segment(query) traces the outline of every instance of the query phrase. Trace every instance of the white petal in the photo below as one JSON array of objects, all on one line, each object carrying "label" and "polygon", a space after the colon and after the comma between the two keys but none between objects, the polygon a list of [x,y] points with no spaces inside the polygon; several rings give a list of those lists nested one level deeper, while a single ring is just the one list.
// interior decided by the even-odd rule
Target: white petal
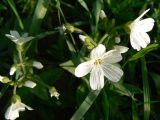
[{"label": "white petal", "polygon": [[12,40],[19,40],[14,36],[9,34],[5,34],[5,36]]},{"label": "white petal", "polygon": [[2,81],[4,77],[0,75],[0,80],[2,83]]},{"label": "white petal", "polygon": [[143,32],[136,30],[138,31],[133,32],[132,36],[133,35],[132,37],[136,40],[134,41],[138,42],[136,43],[140,45],[140,47],[144,48],[148,46],[147,45],[150,43],[150,39],[148,35],[146,34],[148,33]]},{"label": "white petal", "polygon": [[144,11],[135,21],[139,21],[150,9],[148,9]]},{"label": "white petal", "polygon": [[122,60],[122,56],[121,56],[120,52],[119,52],[116,50],[111,50],[107,52],[103,55],[102,60],[103,63],[114,63],[118,62]]},{"label": "white petal", "polygon": [[140,28],[143,32],[147,32],[151,31],[154,25],[154,19],[150,18],[145,18],[147,19],[140,20],[137,24],[138,28],[136,29],[139,29]]},{"label": "white petal", "polygon": [[11,35],[17,37],[15,38],[20,38],[20,36],[18,32],[13,30],[13,32],[11,29],[10,33]]},{"label": "white petal", "polygon": [[100,44],[98,46],[91,51],[91,59],[96,59],[100,57],[105,53],[106,49],[104,45]]},{"label": "white petal", "polygon": [[34,88],[36,85],[37,84],[33,82],[28,80],[27,82],[26,80],[23,86],[25,86],[30,88]]},{"label": "white petal", "polygon": [[25,33],[21,36],[24,38],[28,36],[28,33]]},{"label": "white petal", "polygon": [[105,76],[110,80],[114,82],[118,82],[122,76],[123,75],[123,71],[118,67],[117,66],[105,63],[105,64],[102,65],[103,71]]},{"label": "white petal", "polygon": [[33,39],[35,37],[26,37],[24,38],[22,37],[18,40],[20,40],[22,44],[27,42]]},{"label": "white petal", "polygon": [[103,19],[107,17],[104,11],[102,9],[100,12],[100,18]]},{"label": "white petal", "polygon": [[83,41],[84,42],[85,42],[86,36],[83,35],[79,35],[79,39]]},{"label": "white petal", "polygon": [[32,66],[38,69],[42,69],[43,67],[42,63],[37,61],[33,61],[33,62]]},{"label": "white petal", "polygon": [[133,38],[133,33],[131,31],[130,38],[130,42],[132,47],[138,51],[141,49],[140,45],[138,43],[136,38],[134,36]]},{"label": "white petal", "polygon": [[115,43],[120,43],[121,40],[120,37],[115,37]]},{"label": "white petal", "polygon": [[90,83],[91,89],[95,90],[99,90],[103,88],[104,86],[104,75],[102,70],[101,67],[96,66],[92,69],[90,77]]},{"label": "white petal", "polygon": [[82,77],[86,75],[90,72],[92,68],[94,63],[92,62],[94,61],[87,61],[89,62],[85,62],[78,65],[75,70],[75,76],[80,77]]},{"label": "white petal", "polygon": [[129,48],[124,46],[116,45],[115,44],[114,49],[121,53],[123,53],[127,52]]},{"label": "white petal", "polygon": [[14,67],[13,65],[10,70],[10,73],[8,74],[13,75],[15,73],[16,69],[15,65]]},{"label": "white petal", "polygon": [[12,105],[8,107],[5,113],[5,118],[7,119],[14,120],[19,117],[19,112],[14,110],[12,110],[13,104]]}]

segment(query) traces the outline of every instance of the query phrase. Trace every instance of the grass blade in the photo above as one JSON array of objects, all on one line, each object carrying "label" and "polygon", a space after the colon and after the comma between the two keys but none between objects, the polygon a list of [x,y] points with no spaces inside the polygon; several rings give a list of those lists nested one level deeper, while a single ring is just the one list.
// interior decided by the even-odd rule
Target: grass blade
[{"label": "grass blade", "polygon": [[144,99],[144,120],[149,120],[150,114],[150,93],[149,88],[148,77],[148,73],[145,59],[143,56],[141,59],[142,66],[141,64],[142,75],[143,85]]},{"label": "grass blade", "polygon": [[37,33],[40,27],[42,21],[46,14],[47,10],[48,2],[45,0],[38,0],[37,6],[36,6],[34,14],[32,20],[30,28],[30,33],[33,34]]},{"label": "grass blade", "polygon": [[7,0],[7,1],[14,13],[18,21],[19,25],[22,30],[24,30],[24,26],[22,21],[17,11],[13,0]]},{"label": "grass blade", "polygon": [[74,114],[71,119],[72,120],[81,120],[85,114],[89,109],[92,105],[98,96],[101,90],[96,90],[98,91],[91,91],[85,99],[78,109]]}]

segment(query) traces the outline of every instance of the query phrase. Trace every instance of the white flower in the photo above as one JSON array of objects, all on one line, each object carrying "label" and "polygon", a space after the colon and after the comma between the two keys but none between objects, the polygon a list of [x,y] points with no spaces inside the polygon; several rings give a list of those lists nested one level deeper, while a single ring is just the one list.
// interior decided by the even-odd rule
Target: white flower
[{"label": "white flower", "polygon": [[29,81],[25,81],[23,86],[31,88],[34,88],[37,84],[35,82],[28,80]]},{"label": "white flower", "polygon": [[124,46],[116,45],[115,44],[114,49],[121,53],[123,53],[127,52],[129,48]]},{"label": "white flower", "polygon": [[32,36],[28,37],[28,33],[24,33],[21,37],[20,34],[16,31],[12,31],[11,29],[10,34],[5,34],[5,36],[12,40],[14,42],[19,45],[22,45],[34,38],[35,37],[30,37]]},{"label": "white flower", "polygon": [[130,38],[131,46],[138,51],[142,48],[145,48],[150,42],[150,38],[148,34],[145,32],[147,32],[151,31],[154,25],[154,19],[150,18],[148,18],[141,20],[141,18],[150,10],[148,9],[142,13],[138,18],[131,23],[130,27],[131,31],[130,34]]},{"label": "white flower", "polygon": [[0,82],[2,82],[4,77],[0,75]]},{"label": "white flower", "polygon": [[120,37],[115,37],[115,43],[120,43],[121,40]]},{"label": "white flower", "polygon": [[33,61],[32,66],[38,69],[42,69],[43,67],[42,63],[37,61]]},{"label": "white flower", "polygon": [[57,91],[55,87],[51,87],[50,89],[49,87],[49,92],[51,97],[53,97],[53,96],[57,98],[55,99],[59,99],[59,95],[60,95]]},{"label": "white flower", "polygon": [[83,35],[79,35],[79,39],[83,41],[84,43],[85,41],[85,40],[87,37]]},{"label": "white flower", "polygon": [[75,76],[80,77],[82,77],[88,74],[88,73],[92,74],[90,76],[90,85],[93,90],[98,90],[103,88],[104,84],[104,76],[106,77],[110,80],[114,82],[118,82],[122,76],[123,75],[123,71],[114,63],[116,63],[122,60],[122,57],[120,53],[116,50],[111,50],[107,52],[105,52],[106,50],[105,46],[101,44],[98,45],[98,46],[91,51],[90,60],[86,62],[79,64],[75,70]]},{"label": "white flower", "polygon": [[13,75],[14,74],[16,70],[16,66],[12,66],[10,70],[10,73],[8,74]]},{"label": "white flower", "polygon": [[27,108],[29,110],[34,110],[32,108],[26,105],[19,100],[18,100],[14,103],[13,103],[10,105],[5,113],[5,118],[10,120],[14,120],[19,117],[19,112],[22,111],[23,111]]},{"label": "white flower", "polygon": [[102,9],[100,12],[100,18],[103,19],[107,17],[104,11]]}]

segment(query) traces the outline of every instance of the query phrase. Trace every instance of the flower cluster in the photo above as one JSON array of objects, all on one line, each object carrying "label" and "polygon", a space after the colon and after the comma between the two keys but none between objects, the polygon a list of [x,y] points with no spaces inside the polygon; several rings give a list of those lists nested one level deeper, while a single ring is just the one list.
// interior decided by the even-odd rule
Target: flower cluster
[{"label": "flower cluster", "polygon": [[[109,80],[113,82],[118,82],[121,78],[123,75],[123,71],[117,63],[121,61],[122,59],[122,55],[120,54],[127,52],[129,48],[128,48],[124,46],[117,45],[113,46],[113,49],[106,52],[106,49],[104,45],[102,44],[98,44],[94,49],[92,45],[92,49],[93,48],[90,54],[90,59],[86,62],[80,64],[76,67],[75,72],[75,76],[80,77],[82,77],[90,73],[90,85],[92,90],[99,90],[103,88],[104,86],[104,76]],[[149,10],[149,9],[144,12],[136,19],[130,24],[130,42],[132,47],[138,51],[142,48],[145,48],[150,42],[150,38],[148,34],[145,32],[147,32],[151,31],[154,25],[154,19],[150,18],[148,18],[141,20],[141,19]],[[90,37],[83,35],[79,35],[79,38],[86,44],[90,46],[88,43],[89,43],[86,39]],[[106,17],[104,11],[101,11],[100,18],[103,19]],[[116,43],[118,43],[120,42],[120,38],[116,38]]]},{"label": "flower cluster", "polygon": [[[19,88],[25,86],[25,87],[32,88],[36,87],[37,83],[37,82],[33,76],[34,76],[33,73],[32,67],[39,69],[42,69],[43,67],[42,63],[38,61],[34,61],[25,56],[25,47],[26,43],[33,39],[35,37],[28,36],[28,33],[24,33],[21,37],[20,34],[16,31],[10,31],[10,34],[6,34],[6,36],[14,42],[16,46],[17,53],[16,61],[11,67],[9,73],[12,79],[11,79],[6,76],[0,76],[0,82],[13,86],[13,95],[11,100],[11,104],[7,109],[5,114],[5,118],[10,120],[14,120],[18,118],[19,116],[19,112],[24,111],[26,110],[24,109],[33,110],[32,108],[28,106],[21,102],[21,99],[19,95],[18,96],[16,92],[17,88]],[[55,87],[51,87],[46,85],[44,86],[47,86],[48,92],[49,92],[51,97],[55,96],[58,100],[60,94],[57,91]],[[15,78],[14,80],[14,76],[15,74]]]}]

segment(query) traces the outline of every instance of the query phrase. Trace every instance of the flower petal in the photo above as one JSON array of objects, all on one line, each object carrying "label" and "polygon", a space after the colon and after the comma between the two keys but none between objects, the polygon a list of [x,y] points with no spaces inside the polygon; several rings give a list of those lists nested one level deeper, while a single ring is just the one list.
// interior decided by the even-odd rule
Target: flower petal
[{"label": "flower petal", "polygon": [[11,35],[16,37],[17,39],[20,38],[20,34],[16,31],[15,30],[11,30],[10,33]]},{"label": "flower petal", "polygon": [[28,37],[28,33],[24,33],[21,37],[26,38],[24,37]]},{"label": "flower petal", "polygon": [[119,52],[116,50],[111,50],[105,53],[104,54],[102,58],[102,63],[114,63],[118,62],[122,60],[122,56],[121,56],[120,52]]},{"label": "flower petal", "polygon": [[6,38],[7,37],[13,41],[17,41],[18,39],[14,36],[9,34],[5,34]]},{"label": "flower petal", "polygon": [[104,45],[100,44],[98,46],[91,51],[91,59],[96,59],[100,57],[105,53],[106,49]]},{"label": "flower petal", "polygon": [[140,20],[137,24],[138,28],[136,29],[140,28],[143,32],[147,32],[151,31],[154,25],[154,21],[155,23],[154,19],[150,18],[145,18],[147,19]]},{"label": "flower petal", "polygon": [[124,46],[116,45],[115,44],[114,49],[121,53],[123,53],[127,52],[129,48]]},{"label": "flower petal", "polygon": [[96,66],[92,69],[90,77],[90,83],[91,89],[95,90],[99,90],[103,88],[104,86],[104,75],[101,67]]},{"label": "flower petal", "polygon": [[14,120],[19,117],[19,112],[16,110],[12,110],[13,105],[12,105],[8,107],[5,113],[5,118],[7,119]]},{"label": "flower petal", "polygon": [[135,21],[139,21],[150,9],[148,9],[144,11]]},{"label": "flower petal", "polygon": [[78,65],[75,70],[75,76],[80,77],[82,77],[86,75],[90,72],[92,68],[94,63],[92,62],[94,61],[87,61],[89,62],[85,62]]},{"label": "flower petal", "polygon": [[140,45],[138,44],[136,36],[135,38],[133,34],[131,31],[130,38],[130,42],[132,47],[138,51],[141,49]]},{"label": "flower petal", "polygon": [[34,88],[37,84],[36,83],[29,80],[25,81],[25,82],[23,86],[31,88]]},{"label": "flower petal", "polygon": [[110,64],[106,64],[108,63],[102,65],[102,66],[105,77],[106,77],[110,80],[114,82],[118,82],[122,76],[123,75],[123,71],[118,67],[114,65]]}]

